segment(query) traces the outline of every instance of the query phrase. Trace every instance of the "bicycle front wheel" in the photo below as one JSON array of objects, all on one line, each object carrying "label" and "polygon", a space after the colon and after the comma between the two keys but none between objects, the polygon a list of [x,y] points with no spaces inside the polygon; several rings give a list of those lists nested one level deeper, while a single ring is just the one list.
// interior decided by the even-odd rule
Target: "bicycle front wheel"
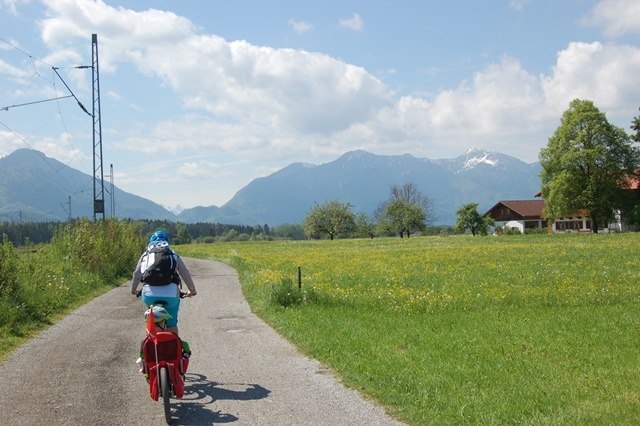
[{"label": "bicycle front wheel", "polygon": [[171,420],[170,398],[171,396],[171,386],[167,367],[162,367],[160,371],[161,397],[162,395],[163,402],[165,419],[167,424],[170,424]]}]

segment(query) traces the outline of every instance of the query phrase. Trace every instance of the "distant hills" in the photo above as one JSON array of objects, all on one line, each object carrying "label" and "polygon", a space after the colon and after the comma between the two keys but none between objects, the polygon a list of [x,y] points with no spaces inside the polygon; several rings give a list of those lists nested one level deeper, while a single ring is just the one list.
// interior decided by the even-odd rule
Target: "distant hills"
[{"label": "distant hills", "polygon": [[[382,156],[362,151],[349,151],[334,161],[319,165],[294,163],[268,176],[255,179],[236,193],[232,199],[222,206],[200,206],[180,211],[178,215],[151,201],[115,188],[116,215],[122,218],[147,219],[161,219],[188,223],[203,222],[250,225],[267,224],[271,227],[286,223],[300,223],[313,204],[335,199],[352,204],[354,211],[372,215],[379,203],[388,199],[391,186],[411,182],[434,201],[436,224],[454,224],[456,210],[464,203],[477,202],[483,212],[501,199],[530,199],[540,190],[539,163],[529,164],[503,154],[473,149],[453,159],[428,160],[407,155]],[[93,217],[92,177],[69,167],[36,151],[22,149],[0,159],[0,221],[30,220],[35,221],[64,220],[68,219],[68,196],[72,190],[71,216]],[[107,217],[111,213],[107,204]]]},{"label": "distant hills", "polygon": [[[0,221],[16,222],[23,221],[64,221],[71,217],[93,217],[93,177],[70,167],[38,151],[27,149],[20,149],[0,159]],[[176,216],[160,205],[144,198],[122,191],[116,187],[114,193],[115,200],[117,200],[116,213],[118,217],[141,219],[146,218],[176,220]],[[106,217],[111,216],[109,197],[105,191],[105,201]]]}]

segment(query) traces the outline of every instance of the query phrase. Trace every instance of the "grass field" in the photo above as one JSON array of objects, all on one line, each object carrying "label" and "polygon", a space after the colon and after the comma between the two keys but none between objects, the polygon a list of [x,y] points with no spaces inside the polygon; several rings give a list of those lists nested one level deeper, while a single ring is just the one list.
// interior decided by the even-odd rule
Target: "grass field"
[{"label": "grass field", "polygon": [[[179,246],[177,251],[184,256],[221,259],[233,265],[240,273],[244,292],[255,311],[308,354],[334,369],[344,382],[384,405],[391,414],[411,424],[640,424],[640,289],[639,282],[640,234],[608,235],[542,235],[475,238],[462,237],[286,242],[253,242]],[[297,295],[297,267],[302,270],[302,302],[287,308],[273,302],[274,291],[282,293],[284,284],[294,284],[285,292]]]}]

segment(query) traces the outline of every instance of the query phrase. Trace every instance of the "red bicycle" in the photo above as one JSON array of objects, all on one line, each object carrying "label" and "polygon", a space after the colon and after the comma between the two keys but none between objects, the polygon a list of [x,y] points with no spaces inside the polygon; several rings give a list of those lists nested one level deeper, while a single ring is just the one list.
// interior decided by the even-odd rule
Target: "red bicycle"
[{"label": "red bicycle", "polygon": [[171,398],[181,399],[184,394],[184,385],[185,375],[189,362],[188,353],[184,353],[181,339],[174,332],[164,331],[166,320],[158,323],[154,320],[154,305],[147,310],[146,331],[147,335],[142,344],[141,350],[143,363],[142,369],[148,381],[150,396],[155,402],[161,398],[163,402],[165,419],[168,425],[171,421]]}]

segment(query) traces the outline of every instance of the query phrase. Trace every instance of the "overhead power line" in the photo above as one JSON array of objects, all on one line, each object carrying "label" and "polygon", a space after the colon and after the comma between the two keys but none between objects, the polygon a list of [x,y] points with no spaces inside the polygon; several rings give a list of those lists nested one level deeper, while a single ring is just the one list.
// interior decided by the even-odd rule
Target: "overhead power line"
[{"label": "overhead power line", "polygon": [[0,106],[0,110],[8,111],[10,108],[14,108],[24,106],[53,101],[73,97],[73,95],[66,95],[68,96],[63,96],[44,100],[34,101],[25,103],[17,104],[1,107]]}]

